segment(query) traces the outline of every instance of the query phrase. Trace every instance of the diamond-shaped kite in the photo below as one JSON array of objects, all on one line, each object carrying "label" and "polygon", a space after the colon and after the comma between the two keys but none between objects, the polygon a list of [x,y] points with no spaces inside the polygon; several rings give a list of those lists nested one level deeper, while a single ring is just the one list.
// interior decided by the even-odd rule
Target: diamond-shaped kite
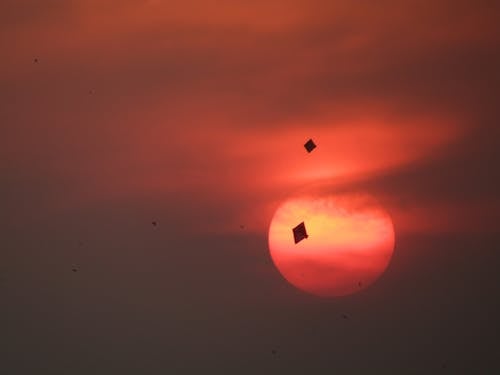
[{"label": "diamond-shaped kite", "polygon": [[302,240],[308,238],[308,235],[305,226],[304,222],[302,222],[294,228],[293,229],[294,240],[295,244],[296,244]]},{"label": "diamond-shaped kite", "polygon": [[310,139],[304,144],[304,146],[308,153],[309,153],[314,150],[317,146],[316,145],[313,141],[314,140]]}]

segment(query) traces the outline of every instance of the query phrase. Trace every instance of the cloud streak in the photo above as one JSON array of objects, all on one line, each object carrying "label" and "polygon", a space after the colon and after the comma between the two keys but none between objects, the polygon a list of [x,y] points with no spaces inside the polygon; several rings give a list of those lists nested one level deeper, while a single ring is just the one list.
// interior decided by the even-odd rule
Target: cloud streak
[{"label": "cloud streak", "polygon": [[[29,1],[3,3],[3,11],[17,22],[2,23],[2,50],[5,56],[5,70],[0,74],[2,107],[2,158],[9,190],[43,189],[54,198],[44,204],[63,207],[136,196],[196,196],[200,207],[218,200],[228,227],[237,218],[259,216],[252,210],[262,210],[265,223],[271,209],[285,195],[310,183],[346,184],[362,180],[376,185],[378,176],[407,176],[415,187],[421,183],[408,174],[414,164],[430,166],[449,155],[461,155],[463,161],[469,159],[463,144],[471,133],[482,139],[498,120],[494,108],[496,69],[499,59],[494,2],[481,2],[476,5],[439,1],[427,6],[415,1],[374,3],[317,1],[257,2],[250,8],[242,2],[211,2],[113,1],[73,1],[64,3],[55,1],[41,6]],[[311,136],[320,146],[309,156],[300,147]],[[426,170],[425,181],[439,179],[440,172]],[[407,193],[388,188],[396,202]]]}]

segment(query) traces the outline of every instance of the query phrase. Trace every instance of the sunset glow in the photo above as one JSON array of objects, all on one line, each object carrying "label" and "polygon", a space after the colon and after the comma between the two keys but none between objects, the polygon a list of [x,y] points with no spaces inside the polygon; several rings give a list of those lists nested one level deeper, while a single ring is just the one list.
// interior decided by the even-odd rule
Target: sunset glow
[{"label": "sunset glow", "polygon": [[[298,288],[310,293],[321,296],[339,296],[353,293],[373,283],[386,269],[393,253],[395,238],[392,222],[388,214],[369,195],[357,193],[315,196],[300,196],[290,199],[280,206],[273,217],[269,231],[269,247],[273,261],[285,279]],[[301,221],[305,222],[309,237],[295,244],[291,232],[294,225]]]},{"label": "sunset glow", "polygon": [[383,374],[500,374],[498,335],[500,328],[498,290],[500,283],[500,125],[500,1],[404,0],[360,1],[340,0],[0,0],[0,314],[1,374]]}]

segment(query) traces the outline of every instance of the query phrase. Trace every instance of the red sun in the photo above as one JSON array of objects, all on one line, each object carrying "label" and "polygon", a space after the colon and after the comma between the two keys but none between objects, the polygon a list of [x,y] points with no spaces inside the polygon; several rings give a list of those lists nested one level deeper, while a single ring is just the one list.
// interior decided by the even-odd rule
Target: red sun
[{"label": "red sun", "polygon": [[[368,286],[380,277],[387,267],[393,254],[395,239],[394,230],[391,218],[370,195],[361,193],[344,193],[335,195],[309,196],[304,195],[289,199],[278,208],[272,220],[269,230],[269,243],[270,253],[274,263],[284,278],[297,288],[317,296],[328,297],[352,294]],[[308,236],[295,244],[293,229],[303,221]]]}]

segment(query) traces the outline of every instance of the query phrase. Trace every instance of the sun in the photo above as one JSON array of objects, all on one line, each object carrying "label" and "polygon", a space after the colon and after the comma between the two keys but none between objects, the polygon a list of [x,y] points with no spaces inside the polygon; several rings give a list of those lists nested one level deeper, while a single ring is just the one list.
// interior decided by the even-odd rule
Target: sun
[{"label": "sun", "polygon": [[376,201],[372,196],[365,193],[339,193],[341,194],[302,195],[291,198],[283,203],[276,211],[270,224],[268,241],[271,257],[278,270],[286,280],[299,289],[318,296],[327,297],[348,295],[364,289],[380,277],[387,267],[394,251],[395,237],[393,224],[389,215]]}]

